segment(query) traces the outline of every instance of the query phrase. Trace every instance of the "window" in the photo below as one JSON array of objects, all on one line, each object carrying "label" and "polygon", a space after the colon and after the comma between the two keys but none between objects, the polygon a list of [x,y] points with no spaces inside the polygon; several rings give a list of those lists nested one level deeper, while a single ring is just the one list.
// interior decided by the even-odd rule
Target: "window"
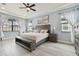
[{"label": "window", "polygon": [[71,19],[74,20],[72,18],[74,17],[71,17],[71,13],[65,13],[63,14],[65,15],[61,14],[61,22],[62,26],[61,24],[62,32],[71,32],[71,27],[72,29],[71,24],[73,24],[73,20],[72,22]]},{"label": "window", "polygon": [[32,32],[33,31],[32,24],[32,20],[28,25],[28,30],[26,31]]},{"label": "window", "polygon": [[13,21],[9,21],[5,22],[2,26],[2,31],[5,32],[18,32],[19,30],[19,26],[17,21],[15,21],[11,22]]},{"label": "window", "polygon": [[10,31],[11,33],[11,27],[10,23],[6,22],[2,25],[2,30],[3,32],[7,32]]},{"label": "window", "polygon": [[66,23],[62,23],[62,31],[65,32],[70,32],[70,24]]}]

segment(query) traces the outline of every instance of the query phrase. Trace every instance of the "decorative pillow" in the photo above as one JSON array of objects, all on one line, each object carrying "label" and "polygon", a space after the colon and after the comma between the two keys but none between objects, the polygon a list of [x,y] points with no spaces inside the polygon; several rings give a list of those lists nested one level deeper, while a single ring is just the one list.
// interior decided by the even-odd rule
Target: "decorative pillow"
[{"label": "decorative pillow", "polygon": [[44,33],[44,30],[41,30],[40,33]]},{"label": "decorative pillow", "polygon": [[40,33],[47,33],[49,31],[47,30],[41,30]]},{"label": "decorative pillow", "polygon": [[44,33],[47,33],[48,31],[49,30],[44,30]]}]

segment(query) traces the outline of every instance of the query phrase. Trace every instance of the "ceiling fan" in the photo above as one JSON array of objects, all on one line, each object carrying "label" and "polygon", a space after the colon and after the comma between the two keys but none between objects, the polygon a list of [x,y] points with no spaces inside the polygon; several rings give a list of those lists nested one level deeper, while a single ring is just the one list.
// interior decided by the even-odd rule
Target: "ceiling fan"
[{"label": "ceiling fan", "polygon": [[26,9],[28,13],[31,9],[33,11],[37,11],[31,7],[37,6],[35,4],[31,4],[31,6],[28,2],[27,4],[25,3],[21,3],[26,7],[18,7],[21,9]]},{"label": "ceiling fan", "polygon": [[1,3],[2,5],[6,5],[6,3]]}]

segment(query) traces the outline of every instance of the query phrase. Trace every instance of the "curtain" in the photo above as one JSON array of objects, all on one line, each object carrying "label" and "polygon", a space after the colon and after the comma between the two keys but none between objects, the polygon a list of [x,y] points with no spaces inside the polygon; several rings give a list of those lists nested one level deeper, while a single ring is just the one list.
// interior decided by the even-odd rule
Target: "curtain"
[{"label": "curtain", "polygon": [[63,13],[63,14],[65,18],[68,22],[70,24],[71,32],[71,42],[75,43],[74,42],[74,27],[76,20],[76,16],[75,11],[68,11],[70,12]]},{"label": "curtain", "polygon": [[75,23],[75,11],[72,11],[64,13],[64,16],[67,20],[70,25],[74,25]]}]

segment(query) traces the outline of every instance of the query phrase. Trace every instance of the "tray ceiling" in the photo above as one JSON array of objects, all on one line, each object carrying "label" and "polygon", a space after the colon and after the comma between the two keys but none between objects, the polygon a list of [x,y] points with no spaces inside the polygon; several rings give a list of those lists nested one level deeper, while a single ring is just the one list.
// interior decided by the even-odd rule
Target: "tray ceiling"
[{"label": "tray ceiling", "polygon": [[36,11],[35,12],[30,10],[28,13],[26,9],[21,9],[18,7],[23,7],[25,6],[21,3],[7,3],[4,5],[0,3],[0,12],[1,12],[12,15],[19,17],[28,19],[29,18],[39,15],[44,14],[48,12],[52,12],[58,10],[58,8],[62,7],[63,6],[68,5],[68,3],[36,3],[35,2],[36,6],[32,8],[36,9]]}]

